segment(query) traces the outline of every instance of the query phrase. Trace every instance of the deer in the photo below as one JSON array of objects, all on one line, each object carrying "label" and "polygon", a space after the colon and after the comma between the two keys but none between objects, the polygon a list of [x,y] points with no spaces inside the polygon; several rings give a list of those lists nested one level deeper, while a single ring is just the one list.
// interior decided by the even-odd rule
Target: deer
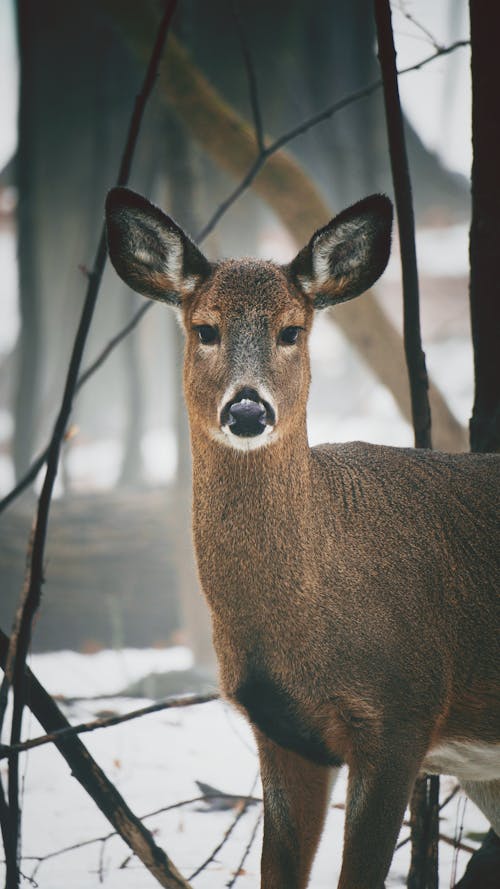
[{"label": "deer", "polygon": [[362,199],[319,229],[292,262],[284,265],[248,258],[210,261],[174,221],[146,199],[128,189],[116,188],[106,198],[109,255],[117,273],[133,290],[175,309],[185,334],[183,384],[189,420],[193,467],[193,536],[200,583],[210,611],[222,693],[249,719],[258,746],[264,805],[261,889],[305,889],[323,827],[333,782],[342,764],[349,768],[340,889],[382,889],[415,780],[422,773],[454,774],[499,834],[500,830],[500,708],[498,610],[498,506],[500,458],[493,454],[454,454],[357,442],[309,447],[305,422],[311,368],[307,341],[315,312],[359,296],[384,273],[391,247],[392,203],[379,193]]}]

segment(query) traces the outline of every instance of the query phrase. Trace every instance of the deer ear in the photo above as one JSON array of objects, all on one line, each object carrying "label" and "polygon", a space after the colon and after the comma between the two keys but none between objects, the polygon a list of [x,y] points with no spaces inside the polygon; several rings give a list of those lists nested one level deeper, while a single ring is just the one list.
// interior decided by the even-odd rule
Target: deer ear
[{"label": "deer ear", "polygon": [[106,204],[107,239],[111,261],[119,276],[134,290],[148,297],[179,307],[183,297],[192,292],[210,272],[210,264],[198,249],[173,220],[141,196],[125,188],[115,188],[108,193]]},{"label": "deer ear", "polygon": [[384,271],[390,254],[392,219],[393,214],[391,201],[385,195],[371,195],[343,211],[324,227],[315,233],[308,244],[297,256],[289,266],[289,271],[300,288],[312,299],[314,307],[318,309],[337,304],[357,296],[369,288]]}]

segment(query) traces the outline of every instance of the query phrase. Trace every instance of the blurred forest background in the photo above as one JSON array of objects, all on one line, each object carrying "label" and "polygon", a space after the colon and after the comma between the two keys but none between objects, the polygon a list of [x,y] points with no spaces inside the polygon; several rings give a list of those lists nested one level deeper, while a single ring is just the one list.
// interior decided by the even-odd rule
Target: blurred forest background
[{"label": "blurred forest background", "polygon": [[[158,5],[127,0],[20,0],[1,4],[0,245],[0,496],[6,495],[46,445],[58,409],[70,353],[102,221],[105,193],[114,185],[128,122],[158,21]],[[33,635],[33,650],[160,646],[186,640],[202,669],[214,668],[208,621],[191,554],[189,441],[181,390],[182,336],[170,313],[155,305],[79,392],[63,456],[49,531],[44,597]],[[149,105],[129,186],[158,203],[195,237],[243,177],[257,151],[252,122],[251,83],[255,79],[265,139],[274,140],[312,116],[380,79],[370,0],[238,0],[183,0],[179,5],[156,93]],[[467,299],[470,142],[469,52],[464,46],[400,78],[417,222],[424,344],[432,383],[433,445],[450,450],[466,450],[473,389],[468,303]],[[227,211],[202,246],[209,257],[250,254],[287,261],[315,230],[343,207],[376,190],[392,194],[381,90],[374,90],[287,143],[288,166],[268,163],[250,188]],[[312,335],[313,375],[309,420],[310,441],[357,439],[410,446],[409,402],[401,336],[401,293],[397,242],[391,264],[375,295],[322,315]],[[469,34],[466,0],[411,0],[392,4],[399,68],[409,67]],[[35,482],[0,515],[0,626],[10,629],[25,570],[25,557],[37,487]],[[88,366],[142,304],[107,268],[83,366]]]}]

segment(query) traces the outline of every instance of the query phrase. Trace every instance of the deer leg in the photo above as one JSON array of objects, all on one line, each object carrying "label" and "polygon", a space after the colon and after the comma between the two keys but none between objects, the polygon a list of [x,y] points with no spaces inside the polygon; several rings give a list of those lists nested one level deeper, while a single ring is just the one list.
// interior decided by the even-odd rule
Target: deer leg
[{"label": "deer leg", "polygon": [[339,770],[316,764],[295,753],[280,747],[256,730],[264,796],[264,836],[261,866],[261,889],[302,889],[306,888],[313,859],[323,827],[332,785]]},{"label": "deer leg", "polygon": [[365,760],[363,764],[352,763],[349,772],[348,790],[342,867],[338,889],[383,889],[385,878],[389,869],[398,835],[418,770],[418,759],[398,761],[396,755],[392,760],[387,754],[381,762]]}]

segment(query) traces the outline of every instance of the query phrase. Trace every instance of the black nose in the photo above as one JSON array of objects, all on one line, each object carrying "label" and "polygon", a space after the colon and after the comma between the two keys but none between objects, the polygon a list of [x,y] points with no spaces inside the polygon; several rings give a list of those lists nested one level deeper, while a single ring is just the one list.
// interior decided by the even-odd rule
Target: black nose
[{"label": "black nose", "polygon": [[243,399],[240,401],[232,404],[229,409],[229,417],[228,424],[232,433],[239,436],[255,436],[260,434],[266,426],[266,412],[263,405],[248,399]]},{"label": "black nose", "polygon": [[261,434],[265,429],[267,422],[274,422],[274,415],[269,405],[261,400],[256,390],[246,388],[239,391],[231,402],[224,407],[221,417],[221,426],[228,426],[232,434],[239,436],[254,437]]}]

